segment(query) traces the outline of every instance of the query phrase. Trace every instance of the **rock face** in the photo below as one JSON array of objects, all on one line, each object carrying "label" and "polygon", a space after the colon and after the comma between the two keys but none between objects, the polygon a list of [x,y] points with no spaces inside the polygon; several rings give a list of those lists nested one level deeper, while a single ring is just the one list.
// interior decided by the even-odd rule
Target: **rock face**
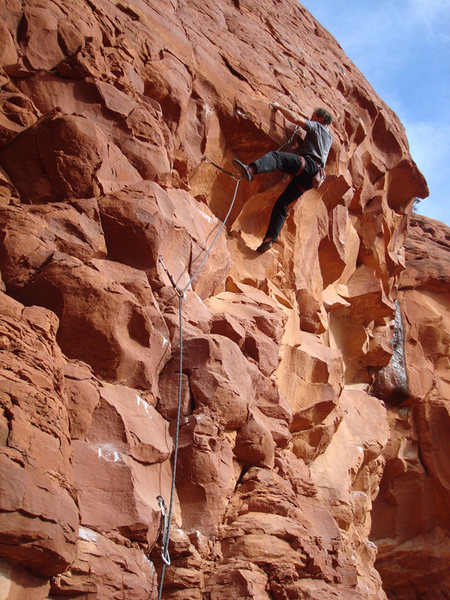
[{"label": "rock face", "polygon": [[[162,597],[168,600],[330,600],[374,600],[446,597],[448,474],[448,229],[416,216],[406,242],[413,198],[427,196],[426,182],[410,157],[403,127],[330,36],[296,0],[119,0],[4,0],[0,7],[0,366],[0,599],[9,600],[77,599],[156,600],[162,572],[162,501],[169,505],[175,442],[179,442],[169,552]],[[230,171],[233,156],[248,161],[284,143],[293,129],[269,104],[275,100],[308,118],[318,104],[335,114],[326,182],[294,204],[276,247],[264,255],[256,254],[273,202],[288,181],[278,172],[239,182],[210,161]],[[180,319],[184,328],[180,386]],[[235,198],[225,228],[219,229]],[[410,260],[405,271],[404,243]],[[179,437],[175,429],[180,404]]]},{"label": "rock face", "polygon": [[399,405],[393,400],[396,377],[392,378],[393,369],[386,367],[382,385],[377,388],[387,397],[390,428],[390,439],[383,452],[386,462],[379,493],[372,512],[373,519],[372,538],[378,547],[377,567],[381,574],[388,595],[398,599],[423,598],[448,598],[450,591],[448,569],[450,550],[448,539],[450,494],[448,460],[449,453],[450,397],[449,333],[450,329],[450,229],[441,223],[416,215],[412,219],[409,233],[405,243],[407,264],[400,277],[399,298],[404,329],[403,346],[407,395]]}]

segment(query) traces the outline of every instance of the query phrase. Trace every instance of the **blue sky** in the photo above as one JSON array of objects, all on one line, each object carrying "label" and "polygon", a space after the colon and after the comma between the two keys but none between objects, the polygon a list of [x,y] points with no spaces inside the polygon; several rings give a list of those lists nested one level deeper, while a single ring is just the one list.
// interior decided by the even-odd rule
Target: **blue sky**
[{"label": "blue sky", "polygon": [[381,98],[395,111],[404,125],[409,142],[411,155],[426,178],[430,191],[430,196],[419,204],[417,212],[438,220],[450,225],[450,8],[450,0],[346,0],[341,2],[334,0],[301,0],[301,4],[335,37],[347,55],[361,71]]}]

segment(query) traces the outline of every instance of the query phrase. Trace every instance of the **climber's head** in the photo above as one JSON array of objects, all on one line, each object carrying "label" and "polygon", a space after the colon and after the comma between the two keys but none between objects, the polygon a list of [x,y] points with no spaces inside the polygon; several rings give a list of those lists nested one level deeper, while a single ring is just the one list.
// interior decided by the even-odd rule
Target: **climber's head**
[{"label": "climber's head", "polygon": [[311,119],[313,121],[319,122],[320,123],[324,125],[328,125],[332,123],[333,118],[330,112],[324,108],[316,108]]}]

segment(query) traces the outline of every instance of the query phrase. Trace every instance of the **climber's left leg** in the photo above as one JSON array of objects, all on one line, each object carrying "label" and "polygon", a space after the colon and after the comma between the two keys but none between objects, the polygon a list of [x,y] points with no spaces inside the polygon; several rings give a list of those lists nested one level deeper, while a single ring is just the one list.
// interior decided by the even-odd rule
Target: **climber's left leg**
[{"label": "climber's left leg", "polygon": [[257,249],[257,251],[262,252],[272,247],[273,243],[277,240],[286,218],[288,206],[298,199],[304,191],[300,188],[292,181],[285,189],[276,202],[272,210],[270,221],[262,244]]}]

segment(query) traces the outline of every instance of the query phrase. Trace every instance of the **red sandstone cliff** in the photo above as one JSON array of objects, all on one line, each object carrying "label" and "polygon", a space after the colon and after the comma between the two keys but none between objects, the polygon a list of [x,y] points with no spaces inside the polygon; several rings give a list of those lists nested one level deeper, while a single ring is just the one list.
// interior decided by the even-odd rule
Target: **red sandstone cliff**
[{"label": "red sandstone cliff", "polygon": [[450,229],[441,223],[414,214],[406,241],[406,270],[400,275],[399,296],[403,322],[406,393],[398,406],[392,393],[396,377],[392,377],[392,365],[387,367],[380,391],[387,401],[390,430],[390,440],[383,452],[386,462],[378,496],[374,503],[372,537],[378,547],[377,567],[382,575],[384,586],[390,597],[406,600],[417,598],[445,600],[450,594],[450,583],[448,577],[450,550],[448,538],[450,494],[449,470],[450,382],[449,354],[450,338]]},{"label": "red sandstone cliff", "polygon": [[[327,181],[318,191],[309,191],[292,210],[277,246],[262,256],[254,251],[265,229],[272,202],[286,181],[276,174],[241,183],[229,222],[183,300],[184,348],[181,427],[175,502],[163,598],[176,600],[302,599],[385,600],[375,559],[389,593],[410,593],[405,598],[446,597],[441,566],[427,579],[421,558],[445,560],[448,466],[445,462],[448,370],[448,274],[438,253],[420,268],[421,247],[405,272],[404,246],[413,198],[427,195],[426,183],[410,156],[403,127],[341,50],[335,40],[294,0],[185,1],[181,0],[3,0],[0,6],[0,229],[1,233],[0,412],[0,597],[10,600],[58,598],[156,600],[161,563],[161,513],[157,496],[169,501],[179,360],[178,298],[158,258],[162,256],[177,285],[183,288],[196,270],[229,207],[235,181],[203,160],[204,155],[230,170],[232,157],[248,160],[285,142],[290,127],[268,104],[276,100],[308,117],[316,105],[326,105],[335,115]],[[403,565],[418,576],[399,577],[392,563]],[[402,313],[407,346],[395,325]]]}]

